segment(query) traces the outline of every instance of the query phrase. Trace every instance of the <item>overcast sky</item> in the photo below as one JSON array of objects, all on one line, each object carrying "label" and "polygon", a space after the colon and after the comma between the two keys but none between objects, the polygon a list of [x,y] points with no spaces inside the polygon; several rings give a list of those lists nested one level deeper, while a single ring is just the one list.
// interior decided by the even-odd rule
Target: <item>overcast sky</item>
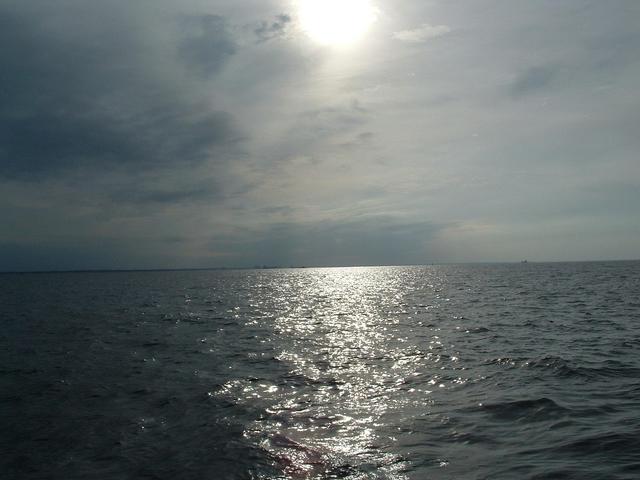
[{"label": "overcast sky", "polygon": [[331,44],[314,37],[296,0],[0,0],[0,270],[209,267],[213,266],[413,264],[476,261],[625,259],[640,257],[640,2],[636,0],[470,0],[466,1],[376,0],[369,5],[375,16],[351,44]]}]

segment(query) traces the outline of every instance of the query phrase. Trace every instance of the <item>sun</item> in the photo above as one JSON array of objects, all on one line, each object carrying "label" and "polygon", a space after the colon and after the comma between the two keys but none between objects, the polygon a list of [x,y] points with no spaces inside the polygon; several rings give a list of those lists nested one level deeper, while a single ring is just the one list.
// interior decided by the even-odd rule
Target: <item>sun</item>
[{"label": "sun", "polygon": [[302,29],[315,41],[324,45],[347,45],[352,44],[361,39],[376,19],[376,10],[370,0],[298,0],[298,14]]}]

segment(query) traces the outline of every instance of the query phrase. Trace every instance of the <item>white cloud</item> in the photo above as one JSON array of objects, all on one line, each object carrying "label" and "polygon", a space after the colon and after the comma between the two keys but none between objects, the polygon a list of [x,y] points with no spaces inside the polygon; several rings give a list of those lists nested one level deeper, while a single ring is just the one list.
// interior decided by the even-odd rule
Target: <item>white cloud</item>
[{"label": "white cloud", "polygon": [[428,40],[439,37],[451,32],[451,28],[446,25],[438,25],[434,26],[426,23],[415,29],[398,31],[393,33],[392,37],[397,40],[409,43],[422,43]]}]

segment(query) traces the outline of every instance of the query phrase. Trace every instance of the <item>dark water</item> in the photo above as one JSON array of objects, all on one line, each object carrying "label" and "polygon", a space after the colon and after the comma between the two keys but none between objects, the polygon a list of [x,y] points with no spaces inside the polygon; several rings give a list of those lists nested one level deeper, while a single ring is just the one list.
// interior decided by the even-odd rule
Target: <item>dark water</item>
[{"label": "dark water", "polygon": [[202,272],[107,273],[0,275],[0,477],[10,479],[228,479],[265,478],[428,479],[640,479],[640,262],[616,263],[537,264]]}]

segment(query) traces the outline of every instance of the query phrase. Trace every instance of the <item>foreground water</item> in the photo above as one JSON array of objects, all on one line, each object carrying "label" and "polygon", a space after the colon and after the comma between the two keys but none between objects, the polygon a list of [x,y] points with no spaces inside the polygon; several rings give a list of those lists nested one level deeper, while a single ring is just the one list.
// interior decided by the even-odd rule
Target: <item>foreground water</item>
[{"label": "foreground water", "polygon": [[523,479],[527,478],[640,479],[640,262],[602,263],[486,265],[283,270],[0,275],[0,441],[2,478],[103,479],[172,479],[319,478],[378,479]]}]

